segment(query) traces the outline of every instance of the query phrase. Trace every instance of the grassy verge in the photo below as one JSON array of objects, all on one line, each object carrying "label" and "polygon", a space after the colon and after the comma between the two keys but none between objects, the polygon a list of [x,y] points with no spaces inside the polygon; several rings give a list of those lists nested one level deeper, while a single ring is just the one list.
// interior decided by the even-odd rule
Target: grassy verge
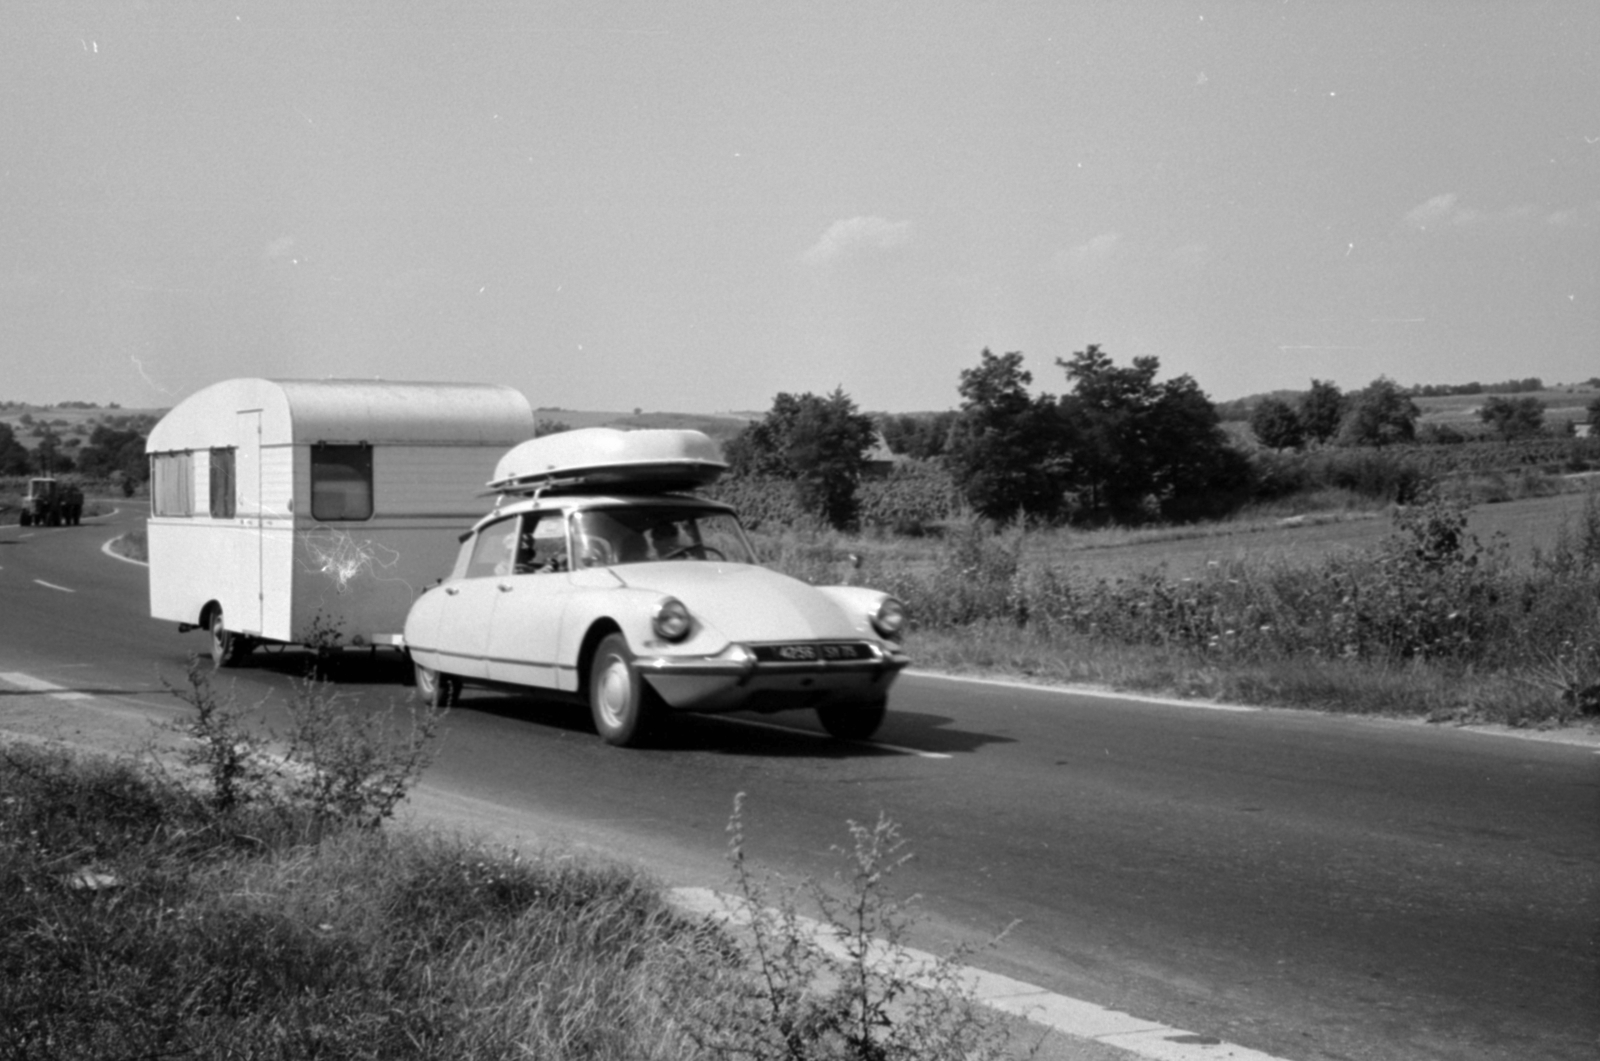
[{"label": "grassy verge", "polygon": [[1383,663],[1319,658],[1222,661],[1174,646],[1132,645],[1084,636],[1064,636],[988,621],[957,630],[922,630],[909,647],[917,666],[933,671],[1052,684],[1087,684],[1123,691],[1246,704],[1461,723],[1492,722],[1519,727],[1548,727],[1596,717],[1591,701],[1576,704],[1570,692],[1576,681],[1553,660],[1545,667],[1481,672],[1469,666],[1447,666],[1418,660]]},{"label": "grassy verge", "polygon": [[[554,856],[528,858],[467,841],[380,827],[424,764],[433,715],[396,730],[393,714],[357,719],[316,682],[297,686],[290,733],[274,737],[229,697],[217,697],[197,664],[173,693],[190,706],[180,761],[87,759],[35,746],[0,746],[0,1058],[74,1059],[184,1057],[373,1059],[786,1059],[790,1061],[982,1061],[1006,1056],[1006,1024],[974,1003],[949,961],[914,967],[878,961],[883,945],[898,943],[908,918],[885,884],[905,857],[894,823],[852,827],[842,894],[811,883],[777,890],[745,863],[737,802],[729,832],[733,883],[749,916],[733,929],[679,913],[637,871]],[[802,888],[829,915],[825,929],[843,948],[842,958],[821,947],[793,913]]]},{"label": "grassy verge", "polygon": [[692,928],[672,916],[653,889],[629,871],[516,859],[458,844],[368,830],[325,831],[307,817],[246,812],[220,817],[126,765],[78,763],[13,747],[5,752],[0,880],[0,1054],[13,1057],[646,1057],[688,1057],[678,1015],[700,1008]]},{"label": "grassy verge", "polygon": [[884,588],[905,600],[913,617],[911,652],[920,664],[950,671],[1105,684],[1116,688],[1349,712],[1516,725],[1559,725],[1600,716],[1600,495],[1590,493],[1575,525],[1565,525],[1526,562],[1514,562],[1504,541],[1482,542],[1468,532],[1466,499],[1431,492],[1416,504],[1395,510],[1389,533],[1375,544],[1301,557],[1260,550],[1173,574],[1158,562],[1130,568],[1098,558],[1122,546],[1148,546],[1151,532],[1099,532],[1091,536],[956,524],[944,538],[846,540],[788,534],[767,543],[777,566],[811,582],[845,581]]}]

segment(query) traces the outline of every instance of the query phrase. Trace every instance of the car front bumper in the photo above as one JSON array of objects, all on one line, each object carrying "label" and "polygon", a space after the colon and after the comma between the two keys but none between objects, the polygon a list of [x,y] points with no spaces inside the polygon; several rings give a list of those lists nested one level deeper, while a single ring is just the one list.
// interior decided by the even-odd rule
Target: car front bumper
[{"label": "car front bumper", "polygon": [[635,659],[636,669],[671,708],[705,712],[747,710],[772,711],[823,706],[833,703],[880,700],[885,697],[897,674],[911,661],[898,646],[865,641],[866,658],[787,661],[757,658],[756,646],[736,644],[718,655],[693,657],[647,656]]}]

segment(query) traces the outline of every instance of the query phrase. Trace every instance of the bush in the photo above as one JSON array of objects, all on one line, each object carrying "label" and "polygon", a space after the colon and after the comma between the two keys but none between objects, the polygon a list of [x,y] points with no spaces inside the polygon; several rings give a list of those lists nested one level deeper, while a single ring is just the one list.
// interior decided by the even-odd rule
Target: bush
[{"label": "bush", "polygon": [[370,830],[388,818],[431,760],[430,744],[443,717],[443,709],[411,707],[406,729],[397,728],[395,710],[362,717],[346,706],[327,683],[310,678],[294,683],[288,707],[290,727],[281,742],[264,724],[251,724],[252,709],[240,707],[233,695],[219,696],[212,685],[207,666],[192,656],[186,670],[186,686],[166,685],[170,692],[193,709],[193,716],[172,726],[193,740],[179,752],[183,763],[201,773],[207,788],[205,799],[215,813],[226,816],[245,806],[267,806],[310,815],[311,820],[322,825],[352,825]]},{"label": "bush", "polygon": [[778,528],[821,528],[822,520],[806,512],[793,481],[780,478],[760,476],[737,476],[725,478],[702,491],[706,496],[733,506],[739,513],[742,521],[749,530],[768,530]]},{"label": "bush", "polygon": [[939,524],[951,518],[961,507],[954,481],[941,462],[934,461],[908,461],[897,464],[886,478],[863,480],[858,488],[859,514],[861,527],[886,530],[892,533],[915,536],[928,533]]}]

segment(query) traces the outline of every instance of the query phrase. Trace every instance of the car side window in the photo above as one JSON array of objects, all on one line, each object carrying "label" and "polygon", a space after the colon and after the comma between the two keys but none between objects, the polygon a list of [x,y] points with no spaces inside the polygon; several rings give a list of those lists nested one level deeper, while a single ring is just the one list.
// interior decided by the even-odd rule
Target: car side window
[{"label": "car side window", "polygon": [[469,578],[490,577],[512,573],[518,537],[518,517],[508,517],[481,528],[475,537],[464,577]]},{"label": "car side window", "polygon": [[524,514],[515,562],[515,574],[542,574],[568,570],[567,544],[564,521],[559,513]]}]

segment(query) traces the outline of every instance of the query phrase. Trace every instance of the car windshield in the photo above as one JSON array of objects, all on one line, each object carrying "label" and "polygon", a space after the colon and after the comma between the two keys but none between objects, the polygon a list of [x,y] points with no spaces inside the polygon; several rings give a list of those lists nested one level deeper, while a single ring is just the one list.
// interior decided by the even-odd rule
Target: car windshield
[{"label": "car windshield", "polygon": [[631,505],[580,511],[573,516],[573,541],[578,567],[588,567],[674,560],[708,560],[753,564],[757,562],[736,517],[730,512],[664,503]]}]

